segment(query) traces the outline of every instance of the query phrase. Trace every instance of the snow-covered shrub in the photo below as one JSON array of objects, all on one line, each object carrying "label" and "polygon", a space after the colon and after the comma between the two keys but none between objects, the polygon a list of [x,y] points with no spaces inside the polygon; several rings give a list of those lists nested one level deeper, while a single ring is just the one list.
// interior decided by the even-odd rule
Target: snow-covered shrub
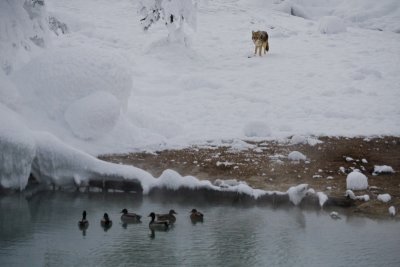
[{"label": "snow-covered shrub", "polygon": [[244,133],[246,137],[266,137],[271,135],[271,131],[269,127],[266,123],[259,121],[248,122],[244,127]]},{"label": "snow-covered shrub", "polygon": [[302,161],[300,160],[304,161],[306,160],[306,156],[300,152],[296,151],[293,151],[288,154],[288,159],[292,161]]},{"label": "snow-covered shrub", "polygon": [[139,0],[139,12],[143,17],[141,20],[142,26],[144,30],[148,30],[151,26],[153,24],[160,20],[164,22],[168,30],[168,40],[171,42],[178,42],[188,44],[184,32],[184,26],[185,24],[189,25],[192,29],[196,29],[197,19],[197,2],[192,0]]},{"label": "snow-covered shrub", "polygon": [[334,34],[347,31],[346,30],[346,27],[342,20],[340,18],[333,16],[325,16],[327,17],[322,17],[319,21],[319,31],[324,34]]},{"label": "snow-covered shrub", "polygon": [[368,179],[365,175],[358,171],[354,171],[348,174],[346,179],[347,189],[354,190],[364,190],[368,188]]},{"label": "snow-covered shrub", "polygon": [[7,74],[11,73],[14,69],[18,69],[21,65],[27,62],[31,58],[32,54],[38,53],[42,48],[46,47],[49,41],[49,32],[47,20],[47,14],[46,7],[43,0],[18,0],[8,1],[2,0],[0,3],[0,68]]},{"label": "snow-covered shrub", "polygon": [[391,198],[390,194],[386,194],[388,193],[384,194],[379,194],[377,198],[379,200],[386,203],[387,201],[388,203],[391,199]]}]

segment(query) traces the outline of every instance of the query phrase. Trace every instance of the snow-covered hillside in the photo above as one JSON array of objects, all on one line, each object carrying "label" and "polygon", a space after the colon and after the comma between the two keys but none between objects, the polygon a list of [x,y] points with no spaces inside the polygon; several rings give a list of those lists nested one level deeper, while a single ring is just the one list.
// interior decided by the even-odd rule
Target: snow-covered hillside
[{"label": "snow-covered hillside", "polygon": [[[0,128],[0,144],[2,148],[9,145],[12,135],[25,128],[33,133],[31,139],[18,136],[14,141],[34,157],[36,132],[46,132],[57,137],[68,145],[93,155],[181,147],[196,143],[219,142],[228,139],[280,139],[295,135],[365,136],[376,135],[400,135],[400,76],[400,36],[399,32],[400,4],[397,0],[374,1],[316,0],[271,1],[255,0],[230,0],[198,1],[196,30],[186,27],[186,44],[167,41],[168,32],[163,23],[154,24],[147,32],[143,32],[138,11],[138,1],[128,0],[111,1],[101,0],[46,0],[44,6],[9,5],[7,1],[0,3],[0,53],[2,68],[0,75],[0,106],[5,112],[0,113],[0,121],[7,121],[11,117],[18,122]],[[269,33],[270,51],[265,57],[253,57],[254,46],[251,39],[251,30],[265,30]],[[69,31],[53,33],[42,24],[50,16],[66,27]],[[20,172],[27,173],[29,166],[24,166]]]}]

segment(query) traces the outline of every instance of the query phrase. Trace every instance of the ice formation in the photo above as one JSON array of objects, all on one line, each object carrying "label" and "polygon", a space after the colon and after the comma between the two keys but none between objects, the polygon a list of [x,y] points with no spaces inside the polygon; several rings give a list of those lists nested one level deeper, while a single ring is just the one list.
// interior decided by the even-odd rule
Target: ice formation
[{"label": "ice formation", "polygon": [[346,179],[347,189],[354,190],[364,190],[368,188],[368,179],[365,175],[358,171],[354,171],[348,174]]}]

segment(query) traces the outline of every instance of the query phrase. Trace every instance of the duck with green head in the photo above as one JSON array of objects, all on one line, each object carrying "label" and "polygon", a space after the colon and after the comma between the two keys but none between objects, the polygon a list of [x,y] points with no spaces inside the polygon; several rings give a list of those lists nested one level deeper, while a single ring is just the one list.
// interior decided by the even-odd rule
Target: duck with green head
[{"label": "duck with green head", "polygon": [[139,215],[134,213],[129,213],[127,209],[125,208],[120,212],[122,213],[121,218],[121,220],[125,223],[140,223],[141,221],[141,217],[143,217]]},{"label": "duck with green head", "polygon": [[154,212],[151,212],[148,217],[151,217],[151,221],[149,222],[149,226],[150,230],[154,231],[155,230],[164,231],[168,230],[170,225],[168,221],[164,221],[156,220],[155,219],[156,216]]},{"label": "duck with green head", "polygon": [[157,215],[157,220],[162,221],[168,221],[170,225],[171,224],[172,224],[176,222],[176,216],[175,218],[174,214],[178,214],[172,209],[168,212],[170,213],[164,214],[157,214],[156,217]]}]

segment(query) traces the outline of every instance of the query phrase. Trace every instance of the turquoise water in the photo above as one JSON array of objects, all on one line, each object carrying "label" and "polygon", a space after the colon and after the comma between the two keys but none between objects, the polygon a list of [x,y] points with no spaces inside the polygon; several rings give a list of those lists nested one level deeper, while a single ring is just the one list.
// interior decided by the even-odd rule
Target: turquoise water
[{"label": "turquoise water", "polygon": [[[196,202],[190,199],[178,203],[165,200],[153,200],[148,197],[136,197],[132,194],[118,193],[69,193],[56,191],[40,193],[28,199],[20,195],[0,197],[0,266],[212,266],[400,266],[400,224],[392,220],[374,220],[353,216],[343,216],[341,220],[332,220],[327,211],[305,211],[298,208],[244,207]],[[147,216],[150,212],[163,213],[173,209],[178,212],[176,225],[168,232],[157,232],[152,236],[148,227],[149,218]],[[123,225],[120,220],[120,212],[123,207],[143,215],[142,223]],[[195,207],[206,215],[203,223],[192,224],[189,218],[189,211]],[[86,231],[81,231],[77,224],[83,210],[87,211],[90,226]],[[112,227],[106,231],[100,225],[100,220],[105,211],[113,221]]]}]

